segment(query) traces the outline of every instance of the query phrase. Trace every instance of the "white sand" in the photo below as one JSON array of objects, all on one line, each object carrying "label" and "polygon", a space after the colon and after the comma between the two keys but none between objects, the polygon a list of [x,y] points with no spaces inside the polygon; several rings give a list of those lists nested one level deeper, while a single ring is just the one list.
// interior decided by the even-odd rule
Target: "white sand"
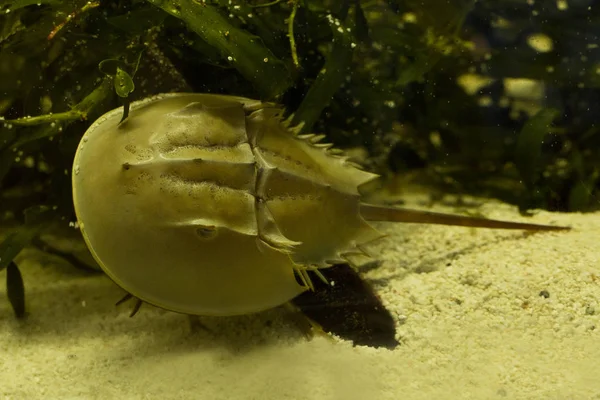
[{"label": "white sand", "polygon": [[[368,273],[389,309],[398,317],[398,334],[403,344],[393,351],[358,347],[320,337],[308,342],[278,310],[244,318],[202,320],[215,334],[191,329],[187,317],[146,306],[133,319],[128,318],[129,306],[113,307],[114,303],[123,292],[103,276],[90,276],[34,250],[25,251],[19,259],[27,287],[29,318],[23,322],[14,321],[7,301],[0,301],[0,399],[345,399],[600,399],[600,214],[568,215],[542,213],[533,218],[535,222],[573,225],[573,232],[528,235],[517,231],[497,231],[415,225],[385,224],[389,236],[374,249],[383,261],[381,268]],[[513,207],[489,203],[478,209],[487,217],[522,220]],[[541,290],[549,291],[549,299],[539,296]]]}]

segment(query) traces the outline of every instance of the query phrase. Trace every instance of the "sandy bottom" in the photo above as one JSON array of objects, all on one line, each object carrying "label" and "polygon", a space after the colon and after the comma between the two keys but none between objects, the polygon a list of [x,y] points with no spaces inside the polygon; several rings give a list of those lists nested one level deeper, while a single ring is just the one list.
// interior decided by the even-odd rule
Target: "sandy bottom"
[{"label": "sandy bottom", "polygon": [[[382,262],[381,267],[366,274],[398,321],[398,337],[402,343],[395,351],[358,347],[321,336],[308,341],[279,310],[241,318],[215,318],[201,319],[211,332],[193,328],[187,317],[146,306],[133,318],[129,318],[130,305],[112,306],[124,293],[103,275],[92,276],[35,250],[27,250],[18,257],[27,288],[29,317],[24,321],[15,321],[7,301],[0,301],[0,399],[14,399],[320,399],[600,399],[600,214],[566,215],[539,213],[532,220],[539,223],[566,224],[576,228],[571,232],[532,234],[464,228],[397,224],[379,225],[389,236],[371,248]],[[523,221],[513,207],[488,202],[475,209],[487,217]],[[449,208],[435,207],[439,211],[457,211]]]}]

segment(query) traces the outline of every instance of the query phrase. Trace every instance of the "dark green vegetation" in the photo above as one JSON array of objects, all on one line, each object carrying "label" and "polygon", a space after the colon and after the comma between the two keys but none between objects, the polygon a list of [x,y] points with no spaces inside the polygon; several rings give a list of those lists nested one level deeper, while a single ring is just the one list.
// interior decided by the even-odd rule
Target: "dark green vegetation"
[{"label": "dark green vegetation", "polygon": [[[600,11],[587,0],[570,1],[566,9],[558,2],[532,2],[509,0],[273,0],[147,0],[115,1],[59,0],[1,0],[0,5],[0,116],[0,210],[4,227],[14,227],[0,246],[0,270],[10,266],[8,277],[10,299],[19,316],[23,314],[22,280],[13,258],[40,233],[74,220],[70,183],[71,162],[79,139],[93,120],[110,109],[156,93],[182,91],[232,94],[282,102],[306,131],[324,132],[339,148],[363,148],[371,156],[364,161],[367,167],[385,176],[418,172],[421,181],[449,192],[491,196],[519,205],[523,211],[534,207],[555,210],[589,210],[596,207],[600,153],[597,107],[600,81]],[[488,79],[483,85],[464,84],[475,76]],[[531,84],[517,93],[513,84]],[[553,46],[529,45],[549,40]]]}]

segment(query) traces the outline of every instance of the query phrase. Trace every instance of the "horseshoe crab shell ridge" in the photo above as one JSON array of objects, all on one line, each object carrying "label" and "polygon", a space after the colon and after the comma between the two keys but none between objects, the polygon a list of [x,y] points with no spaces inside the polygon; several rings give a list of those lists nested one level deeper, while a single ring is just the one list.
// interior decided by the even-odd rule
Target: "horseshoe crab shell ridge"
[{"label": "horseshoe crab shell ridge", "polygon": [[297,134],[281,117],[282,109],[275,105],[240,97],[186,93],[161,95],[132,103],[129,117],[119,125],[122,109],[110,111],[93,123],[82,138],[74,160],[73,183],[74,205],[82,233],[93,255],[105,272],[120,286],[143,301],[171,310],[195,315],[234,315],[256,312],[284,304],[311,286],[307,270],[323,268],[357,250],[357,245],[382,237],[360,215],[359,186],[378,176],[358,169],[326,144],[319,143],[321,136]]}]

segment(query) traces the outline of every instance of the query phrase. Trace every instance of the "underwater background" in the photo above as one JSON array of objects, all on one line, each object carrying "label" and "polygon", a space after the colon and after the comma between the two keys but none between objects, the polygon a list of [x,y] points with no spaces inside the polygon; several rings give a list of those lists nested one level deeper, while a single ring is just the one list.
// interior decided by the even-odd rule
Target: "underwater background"
[{"label": "underwater background", "polygon": [[[275,399],[384,398],[592,398],[600,395],[593,373],[600,367],[597,342],[598,300],[596,235],[600,229],[597,195],[600,175],[599,89],[600,85],[600,2],[593,0],[155,0],[114,1],[1,0],[0,9],[0,273],[7,279],[0,314],[0,383],[0,399],[69,398],[271,398]],[[290,121],[305,133],[321,133],[366,170],[382,175],[368,190],[370,198],[388,204],[512,220],[572,226],[572,233],[534,236],[502,232],[478,232],[464,228],[377,226],[390,236],[371,250],[378,260],[363,265],[360,275],[351,275],[341,296],[352,311],[343,311],[327,294],[307,299],[306,308],[318,304],[316,315],[329,333],[354,341],[364,339],[358,311],[365,303],[380,310],[391,324],[392,351],[369,336],[363,347],[319,337],[309,341],[289,324],[280,310],[231,320],[202,320],[218,340],[181,316],[151,307],[129,320],[130,308],[112,306],[124,294],[100,272],[76,229],[71,186],[73,156],[86,129],[105,112],[158,93],[191,92],[236,95],[282,104]]]}]

